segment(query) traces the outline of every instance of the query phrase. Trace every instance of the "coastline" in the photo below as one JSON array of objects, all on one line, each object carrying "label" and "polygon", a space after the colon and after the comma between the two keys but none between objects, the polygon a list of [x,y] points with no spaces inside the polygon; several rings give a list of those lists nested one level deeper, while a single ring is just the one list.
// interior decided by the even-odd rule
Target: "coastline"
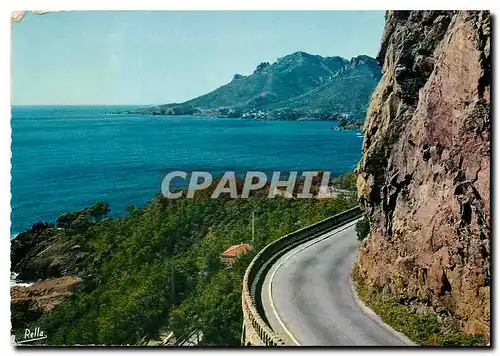
[{"label": "coastline", "polygon": [[335,122],[337,126],[331,128],[339,131],[362,131],[364,122],[355,120],[347,120],[333,116],[334,117],[316,117],[306,116],[294,118],[272,117],[268,117],[267,115],[259,116],[229,116],[215,115],[207,113],[192,113],[188,114],[180,113],[179,114],[173,113],[157,113],[139,110],[140,111],[133,111],[109,113],[109,115],[119,116],[121,115],[125,116],[134,115],[144,115],[154,117],[180,117],[185,116],[205,118],[214,119],[214,120],[227,119],[262,121],[289,122],[289,121],[306,122]]},{"label": "coastline", "polygon": [[18,273],[12,272],[10,272],[10,286],[11,290],[13,287],[28,287],[32,286],[35,282],[22,281],[18,280],[17,279]]}]

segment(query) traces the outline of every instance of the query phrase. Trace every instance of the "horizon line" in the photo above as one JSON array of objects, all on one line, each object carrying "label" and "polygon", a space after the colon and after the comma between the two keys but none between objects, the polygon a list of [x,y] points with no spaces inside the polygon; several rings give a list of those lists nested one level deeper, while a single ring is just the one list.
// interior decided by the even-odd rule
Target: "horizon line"
[{"label": "horizon line", "polygon": [[84,106],[94,107],[125,106],[151,106],[164,105],[162,104],[10,104],[11,108],[14,107],[49,107],[54,106],[63,107]]}]

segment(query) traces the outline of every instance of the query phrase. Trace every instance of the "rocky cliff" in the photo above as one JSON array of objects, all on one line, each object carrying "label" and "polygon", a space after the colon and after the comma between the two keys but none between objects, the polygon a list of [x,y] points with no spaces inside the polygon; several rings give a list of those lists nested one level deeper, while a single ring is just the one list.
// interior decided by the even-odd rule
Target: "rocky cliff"
[{"label": "rocky cliff", "polygon": [[405,303],[417,302],[439,312],[449,313],[465,332],[489,335],[490,323],[490,112],[491,66],[490,41],[490,15],[488,11],[388,11],[378,60],[382,68],[383,76],[371,99],[367,115],[362,159],[358,167],[358,197],[371,223],[371,231],[360,247],[357,259],[360,273],[372,288],[385,291]]},{"label": "rocky cliff", "polygon": [[32,322],[37,320],[45,313],[51,310],[65,298],[73,293],[80,282],[82,278],[70,276],[56,278],[39,281],[30,286],[15,286],[10,289],[11,297],[11,319],[12,329],[24,332],[25,328]]}]

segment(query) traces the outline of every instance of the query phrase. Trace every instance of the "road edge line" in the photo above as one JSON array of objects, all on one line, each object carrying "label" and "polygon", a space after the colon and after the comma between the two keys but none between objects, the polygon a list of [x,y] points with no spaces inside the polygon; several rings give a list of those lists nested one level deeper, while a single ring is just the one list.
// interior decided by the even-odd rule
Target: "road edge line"
[{"label": "road edge line", "polygon": [[421,346],[410,339],[404,334],[394,329],[388,324],[383,321],[381,317],[377,314],[360,299],[357,293],[351,273],[349,273],[349,282],[354,301],[358,306],[370,319],[396,336],[397,338],[408,346],[414,346],[416,347]]},{"label": "road edge line", "polygon": [[360,219],[357,219],[348,223],[342,227],[342,229],[335,230],[335,232],[331,234],[327,233],[320,238],[318,238],[310,243],[294,251],[283,259],[276,267],[273,271],[270,277],[268,291],[270,303],[271,308],[278,322],[285,332],[290,339],[297,345],[294,346],[302,346],[286,326],[279,315],[275,306],[274,301],[272,295],[272,286],[275,274],[279,269],[287,260],[305,249],[326,239],[331,237],[344,230],[354,225]]}]

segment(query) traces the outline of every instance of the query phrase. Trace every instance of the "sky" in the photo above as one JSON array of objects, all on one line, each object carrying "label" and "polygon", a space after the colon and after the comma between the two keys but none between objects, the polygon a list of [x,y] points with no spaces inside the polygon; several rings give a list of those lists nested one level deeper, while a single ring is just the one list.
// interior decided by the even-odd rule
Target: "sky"
[{"label": "sky", "polygon": [[384,23],[384,11],[284,11],[264,12],[250,11],[242,12],[232,11],[188,12],[164,11],[110,11],[106,12],[72,11],[37,15],[29,12],[21,22],[12,24],[12,58],[11,62],[12,88],[11,101],[13,105],[150,105],[184,101],[206,93],[228,83],[236,73],[250,75],[258,64],[265,61],[272,62],[288,54],[299,51],[326,56],[340,56],[348,59],[361,54],[377,56]]}]

